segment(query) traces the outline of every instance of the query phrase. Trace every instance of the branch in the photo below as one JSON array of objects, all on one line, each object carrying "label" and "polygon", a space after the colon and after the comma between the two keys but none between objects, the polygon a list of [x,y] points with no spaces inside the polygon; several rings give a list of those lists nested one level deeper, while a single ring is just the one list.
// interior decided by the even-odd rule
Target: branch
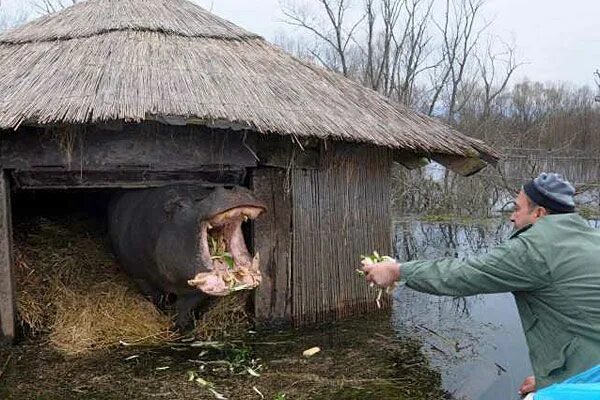
[{"label": "branch", "polygon": [[337,46],[332,41],[315,27],[311,25],[302,18],[293,14],[287,10],[282,10],[283,14],[291,20],[284,22],[290,25],[300,27],[306,29],[310,31],[318,37],[326,42],[330,45],[335,48]]}]

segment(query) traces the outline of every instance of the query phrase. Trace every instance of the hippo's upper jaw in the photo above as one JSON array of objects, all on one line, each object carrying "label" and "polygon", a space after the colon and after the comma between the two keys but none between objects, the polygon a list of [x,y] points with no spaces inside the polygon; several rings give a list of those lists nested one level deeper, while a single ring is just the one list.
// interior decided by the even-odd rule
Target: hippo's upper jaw
[{"label": "hippo's upper jaw", "polygon": [[238,290],[251,289],[259,285],[262,279],[259,267],[259,254],[252,257],[245,243],[242,230],[242,223],[248,220],[256,218],[266,210],[261,205],[253,204],[232,208],[215,214],[200,222],[199,237],[199,262],[209,271],[196,274],[193,279],[188,280],[188,284],[197,288],[210,295],[217,296],[224,296]]}]

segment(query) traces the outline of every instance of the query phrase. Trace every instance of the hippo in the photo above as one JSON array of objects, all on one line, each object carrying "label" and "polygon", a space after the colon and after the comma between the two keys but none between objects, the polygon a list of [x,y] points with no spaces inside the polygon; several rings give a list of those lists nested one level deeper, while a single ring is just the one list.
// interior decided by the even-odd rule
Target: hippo
[{"label": "hippo", "polygon": [[212,296],[225,296],[236,290],[251,289],[260,284],[259,255],[252,257],[246,246],[242,230],[242,223],[256,218],[265,211],[265,206],[253,196],[251,191],[240,186],[211,188],[182,184],[156,188],[128,191],[120,194],[111,200],[108,212],[108,229],[113,251],[120,266],[135,282],[142,293],[157,303],[166,295],[176,295],[175,307],[177,312],[176,327],[180,330],[187,330],[193,321],[194,311],[199,305]]}]

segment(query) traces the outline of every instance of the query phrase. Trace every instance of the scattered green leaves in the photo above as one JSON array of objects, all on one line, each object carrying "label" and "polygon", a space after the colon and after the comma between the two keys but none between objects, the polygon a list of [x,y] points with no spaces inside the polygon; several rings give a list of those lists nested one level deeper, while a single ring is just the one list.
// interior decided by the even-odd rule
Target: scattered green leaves
[{"label": "scattered green leaves", "polygon": [[253,386],[252,389],[259,395],[261,399],[264,399],[265,397],[261,391],[255,386]]},{"label": "scattered green leaves", "polygon": [[227,398],[223,395],[212,388],[208,388],[209,391],[214,395],[216,399],[221,400],[227,400]]},{"label": "scattered green leaves", "polygon": [[[247,374],[254,378],[261,377],[259,370],[263,367],[259,363],[259,359],[253,358],[250,348],[243,346],[238,346],[223,343],[218,346],[210,345],[211,352],[216,352],[220,357],[216,360],[211,360],[211,356],[206,359],[196,359],[193,363],[200,364],[197,370],[191,370],[187,371],[186,375],[188,382],[193,382],[211,392],[211,394],[220,400],[227,399],[224,395],[218,392],[214,384],[200,376],[201,373],[208,373],[209,369],[213,371],[219,370],[223,372],[227,371],[231,374]],[[264,396],[254,387],[252,389],[264,398]],[[207,355],[208,353],[202,354]]]},{"label": "scattered green leaves", "polygon": [[217,399],[222,400],[227,400],[227,398],[218,392],[214,388],[214,384],[206,380],[199,376],[197,372],[190,370],[186,373],[187,381],[192,381],[201,387],[205,388],[213,394]]}]

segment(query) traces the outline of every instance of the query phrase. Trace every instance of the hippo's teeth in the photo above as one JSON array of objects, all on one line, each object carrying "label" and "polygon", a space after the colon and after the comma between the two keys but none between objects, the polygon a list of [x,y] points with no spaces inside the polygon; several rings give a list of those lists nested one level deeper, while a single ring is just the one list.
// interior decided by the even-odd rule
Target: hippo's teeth
[{"label": "hippo's teeth", "polygon": [[249,218],[246,214],[243,214],[243,218],[244,222],[247,222]]},{"label": "hippo's teeth", "polygon": [[213,228],[213,227],[209,222],[207,225],[207,229],[209,230]]}]

